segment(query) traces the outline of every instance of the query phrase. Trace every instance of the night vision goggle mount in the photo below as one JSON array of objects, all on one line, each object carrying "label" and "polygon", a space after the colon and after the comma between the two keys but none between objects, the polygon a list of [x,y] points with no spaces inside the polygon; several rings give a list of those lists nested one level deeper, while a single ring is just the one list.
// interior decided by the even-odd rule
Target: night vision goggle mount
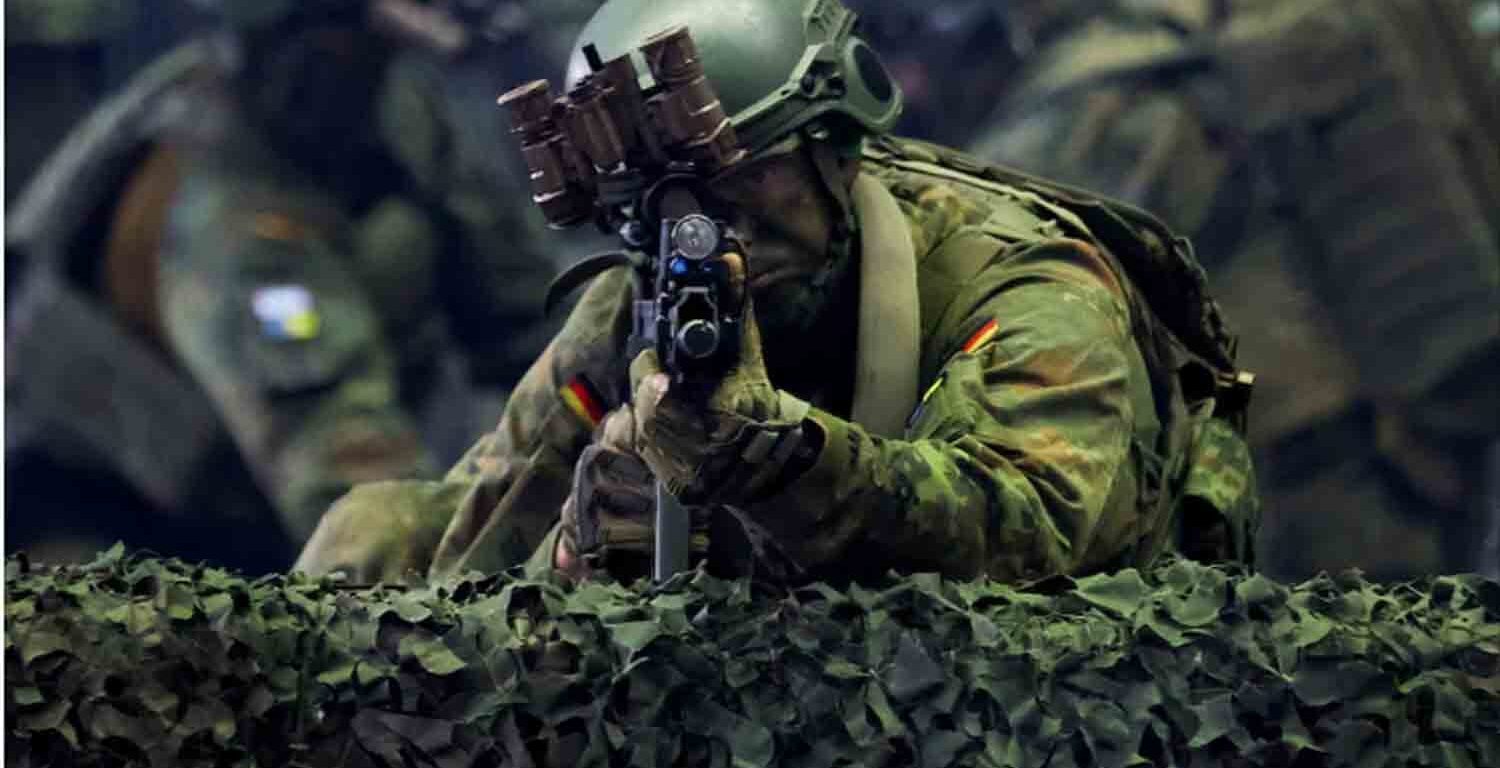
[{"label": "night vision goggle mount", "polygon": [[547,80],[537,80],[513,89],[498,100],[508,110],[530,174],[533,199],[552,228],[569,228],[593,221],[603,232],[617,235],[624,249],[587,258],[560,275],[548,291],[548,311],[564,296],[606,269],[621,265],[634,266],[636,277],[633,348],[655,345],[664,368],[678,384],[708,385],[730,368],[738,351],[744,275],[732,275],[723,255],[733,250],[745,254],[728,222],[733,217],[705,190],[708,181],[747,156],[717,95],[705,76],[696,47],[685,25],[649,37],[638,50],[653,80],[644,89],[629,53],[603,63],[592,45],[583,48],[591,70],[562,97],[554,98]]}]

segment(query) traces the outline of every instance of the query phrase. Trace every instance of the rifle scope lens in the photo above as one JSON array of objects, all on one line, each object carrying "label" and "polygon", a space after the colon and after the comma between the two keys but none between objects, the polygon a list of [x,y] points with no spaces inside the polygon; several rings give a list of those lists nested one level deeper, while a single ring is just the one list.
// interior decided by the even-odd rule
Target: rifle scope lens
[{"label": "rifle scope lens", "polygon": [[720,334],[717,328],[712,324],[701,319],[694,319],[685,324],[679,332],[676,342],[680,351],[689,358],[696,359],[703,359],[712,355],[718,346]]},{"label": "rifle scope lens", "polygon": [[719,233],[718,228],[711,219],[699,214],[692,214],[679,220],[672,229],[671,238],[674,248],[684,257],[694,260],[702,260],[714,255],[719,244]]}]

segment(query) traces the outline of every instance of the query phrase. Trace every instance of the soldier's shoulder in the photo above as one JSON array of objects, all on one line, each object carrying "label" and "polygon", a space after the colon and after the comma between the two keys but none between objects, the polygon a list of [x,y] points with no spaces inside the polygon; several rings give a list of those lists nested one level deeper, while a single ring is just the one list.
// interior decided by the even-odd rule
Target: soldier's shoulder
[{"label": "soldier's shoulder", "polygon": [[915,249],[920,261],[956,234],[980,234],[1007,243],[1025,243],[1087,233],[1088,226],[1070,211],[1066,203],[1048,190],[1030,185],[1024,175],[984,162],[959,150],[913,139],[885,136],[870,140],[864,154],[864,168],[891,192],[911,224]]},{"label": "soldier's shoulder", "polygon": [[1186,241],[1150,213],[1126,203],[1001,165],[984,162],[957,150],[919,141],[883,137],[871,142],[865,153],[866,165],[895,195],[912,224],[920,269],[930,272],[943,266],[935,263],[951,255],[969,265],[975,249],[935,248],[930,254],[921,249],[962,240],[952,235],[975,230],[1012,246],[1067,238],[1091,245],[1121,280],[1142,292],[1143,301],[1161,315],[1167,327],[1196,354],[1228,367],[1233,343],[1215,305],[1207,295],[1206,277]]},{"label": "soldier's shoulder", "polygon": [[1022,210],[1041,222],[1031,231],[1010,233],[1021,239],[1032,237],[1066,237],[1103,240],[1108,245],[1140,244],[1154,249],[1179,238],[1155,216],[1131,204],[1100,193],[1044,177],[1003,164],[986,161],[964,151],[923,141],[896,137],[880,137],[870,142],[864,154],[865,169],[880,179],[899,201],[920,211],[934,207],[933,202],[957,198],[971,218],[987,215],[986,228],[998,223],[992,217]]},{"label": "soldier's shoulder", "polygon": [[624,344],[631,331],[633,284],[634,278],[629,267],[613,267],[594,278],[571,309],[548,353],[558,379],[566,383],[582,376],[585,388],[595,388],[606,404],[613,406],[616,383],[627,379]]}]

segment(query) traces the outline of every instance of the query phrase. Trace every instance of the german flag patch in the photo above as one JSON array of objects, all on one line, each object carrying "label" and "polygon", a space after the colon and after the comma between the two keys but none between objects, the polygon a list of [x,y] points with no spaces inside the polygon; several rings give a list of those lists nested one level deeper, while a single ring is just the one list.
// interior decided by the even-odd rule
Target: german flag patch
[{"label": "german flag patch", "polygon": [[972,335],[961,347],[961,352],[972,353],[992,340],[998,331],[998,323],[997,319],[991,319]]},{"label": "german flag patch", "polygon": [[[998,332],[999,327],[997,319],[990,319],[968,338],[960,348],[959,353],[971,353],[979,349],[994,339]],[[945,368],[936,378],[923,393],[917,406],[907,419],[906,425],[908,430],[912,429],[920,418],[928,402],[940,389],[947,380],[948,373]]]},{"label": "german flag patch", "polygon": [[603,401],[597,391],[585,377],[580,375],[573,378],[559,390],[560,396],[570,409],[591,427],[597,426],[604,417]]}]

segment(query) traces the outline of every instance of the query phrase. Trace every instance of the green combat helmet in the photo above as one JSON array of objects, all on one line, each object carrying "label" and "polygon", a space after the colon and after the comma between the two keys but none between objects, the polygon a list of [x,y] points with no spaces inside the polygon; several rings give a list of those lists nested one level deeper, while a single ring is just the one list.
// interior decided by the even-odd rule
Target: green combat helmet
[{"label": "green combat helmet", "polygon": [[824,118],[836,117],[853,123],[863,133],[889,132],[901,113],[902,95],[874,50],[853,32],[856,15],[837,0],[726,0],[709,5],[699,0],[615,0],[604,5],[585,26],[569,60],[566,81],[569,88],[591,71],[583,48],[592,45],[602,61],[636,50],[648,37],[677,25],[687,25],[697,46],[707,78],[715,88],[743,146],[753,154],[796,131],[822,123]]}]

